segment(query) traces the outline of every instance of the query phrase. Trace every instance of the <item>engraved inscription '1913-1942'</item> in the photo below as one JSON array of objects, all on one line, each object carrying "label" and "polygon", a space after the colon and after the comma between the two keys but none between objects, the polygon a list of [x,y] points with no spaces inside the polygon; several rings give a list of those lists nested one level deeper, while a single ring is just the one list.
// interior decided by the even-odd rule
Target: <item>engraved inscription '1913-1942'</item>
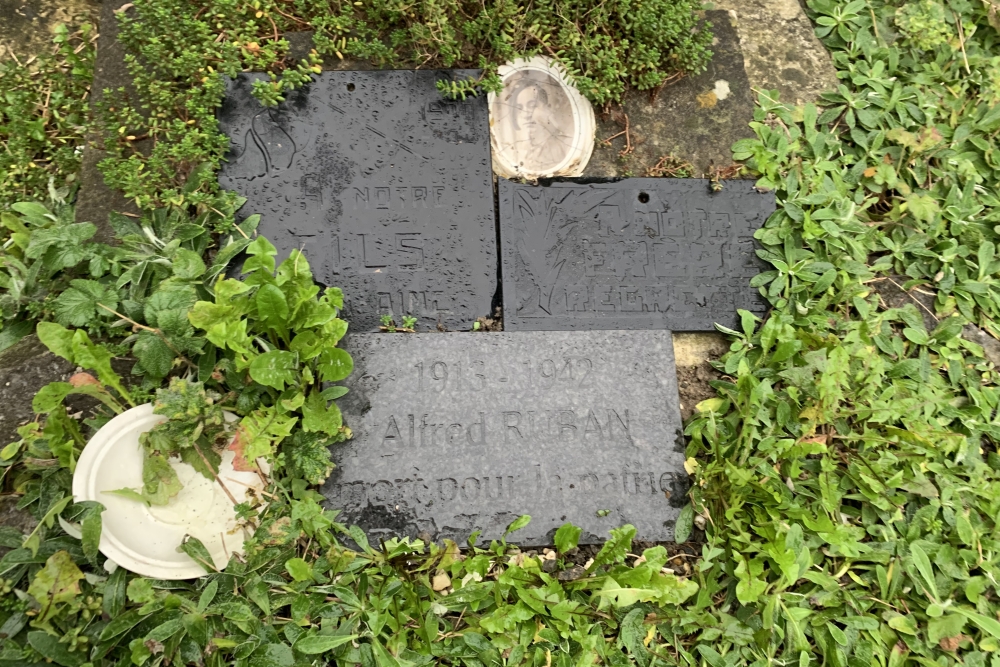
[{"label": "engraved inscription '1913-1942'", "polygon": [[538,359],[522,359],[506,364],[501,360],[492,359],[489,364],[483,359],[452,360],[450,363],[442,360],[420,361],[414,365],[416,386],[419,391],[483,391],[492,383],[523,383],[529,387],[548,388],[563,384],[573,387],[587,388],[591,387],[595,377],[593,361],[587,356]]}]

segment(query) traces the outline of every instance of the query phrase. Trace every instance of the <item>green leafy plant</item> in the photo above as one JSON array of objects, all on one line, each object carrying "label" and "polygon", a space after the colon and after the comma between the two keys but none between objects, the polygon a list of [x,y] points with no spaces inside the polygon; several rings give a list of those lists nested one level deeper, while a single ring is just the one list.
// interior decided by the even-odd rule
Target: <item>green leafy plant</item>
[{"label": "green leafy plant", "polygon": [[82,24],[75,32],[62,25],[56,26],[52,50],[22,62],[16,54],[0,60],[0,109],[0,212],[14,202],[45,201],[49,180],[55,180],[58,189],[73,183],[80,165],[80,155],[89,121],[88,92],[92,78],[97,32],[91,24]]},{"label": "green leafy plant", "polygon": [[[0,252],[0,287],[5,291],[0,296],[0,314],[6,323],[30,317],[38,319],[52,317],[65,323],[71,323],[78,319],[73,312],[76,295],[89,291],[96,298],[116,300],[112,287],[109,295],[107,283],[73,277],[78,275],[102,277],[111,267],[106,247],[88,242],[97,230],[93,223],[73,223],[74,208],[66,202],[70,188],[57,189],[49,182],[49,206],[33,202],[18,202],[11,205],[11,211],[0,212],[0,218],[5,234]],[[95,314],[78,324],[97,324],[101,317]]]},{"label": "green leafy plant", "polygon": [[920,0],[916,2],[906,3],[895,11],[895,23],[915,46],[923,50],[932,50],[940,46],[948,44],[953,35],[949,18],[946,14],[944,6],[936,0]]},{"label": "green leafy plant", "polygon": [[321,54],[369,59],[386,66],[431,62],[446,67],[472,64],[486,70],[478,82],[466,80],[443,83],[438,87],[451,98],[475,94],[478,87],[494,91],[499,89],[496,67],[504,62],[541,53],[561,61],[582,93],[598,105],[621,100],[627,84],[641,91],[657,88],[678,71],[700,71],[710,56],[711,35],[707,27],[698,28],[695,4],[682,0],[601,3],[588,0],[563,0],[522,5],[510,2],[471,3],[458,0],[418,3],[404,8],[382,0],[357,5],[351,2],[318,3],[311,0],[297,0],[296,12],[317,31],[314,41]]},{"label": "green leafy plant", "polygon": [[140,436],[140,442],[144,449],[143,490],[121,489],[113,492],[152,505],[165,505],[181,490],[182,485],[169,461],[173,456],[191,466],[209,480],[216,480],[221,459],[220,453],[231,441],[234,429],[230,428],[220,402],[221,396],[205,389],[202,383],[180,378],[173,378],[168,388],[157,390],[153,413],[165,416],[167,420],[158,424]]},{"label": "green leafy plant", "polygon": [[[758,253],[774,267],[753,280],[774,306],[764,322],[744,311],[740,330],[726,330],[734,342],[718,366],[725,378],[712,384],[720,394],[698,405],[698,415],[687,427],[695,476],[691,503],[678,520],[677,533],[706,532],[699,569],[705,573],[704,596],[724,596],[745,630],[702,635],[688,647],[692,655],[729,660],[839,664],[986,664],[1000,645],[994,543],[1000,482],[995,406],[1000,399],[995,365],[976,341],[999,334],[996,254],[1000,171],[992,139],[1000,127],[1000,112],[985,93],[990,82],[969,72],[988,67],[1000,38],[980,3],[911,3],[811,0],[819,33],[832,51],[843,84],[822,96],[822,105],[784,106],[773,91],[762,91],[752,127],[757,138],[737,142],[733,151],[759,179],[758,186],[776,190],[779,208],[756,235],[764,248]],[[946,34],[963,35],[958,57]],[[894,25],[906,34],[895,42]]]},{"label": "green leafy plant", "polygon": [[[124,341],[132,346],[132,352],[138,361],[132,372],[143,375],[147,386],[156,386],[178,366],[194,369],[194,361],[205,350],[205,340],[194,331],[186,315],[200,297],[208,296],[211,284],[235,257],[250,245],[249,235],[256,227],[260,216],[251,216],[213,244],[209,230],[223,220],[231,221],[233,217],[211,210],[192,219],[177,209],[157,209],[146,214],[137,224],[121,216],[111,216],[121,241],[113,254],[121,273],[115,285],[121,292],[121,313],[115,311],[113,306],[95,299],[87,303],[88,307],[118,315],[122,324],[131,324],[135,333]],[[202,258],[213,245],[218,250],[209,265]]]},{"label": "green leafy plant", "polygon": [[[334,400],[346,393],[345,387],[333,386],[323,389],[321,385],[345,379],[354,368],[350,355],[336,345],[347,331],[347,322],[337,317],[344,301],[339,288],[326,289],[321,296],[307,261],[297,250],[275,268],[276,249],[260,236],[247,247],[248,258],[243,266],[245,280],[221,279],[215,284],[215,301],[197,301],[187,318],[224,355],[220,358],[204,357],[200,364],[209,376],[220,372],[235,393],[237,410],[245,415],[236,434],[241,454],[249,463],[261,456],[272,457],[278,444],[290,436],[296,428],[325,439],[327,446],[350,437]],[[294,454],[282,460],[297,470],[308,470],[311,478],[318,479],[318,471],[330,469],[329,451],[317,445],[315,437],[289,441]]]}]

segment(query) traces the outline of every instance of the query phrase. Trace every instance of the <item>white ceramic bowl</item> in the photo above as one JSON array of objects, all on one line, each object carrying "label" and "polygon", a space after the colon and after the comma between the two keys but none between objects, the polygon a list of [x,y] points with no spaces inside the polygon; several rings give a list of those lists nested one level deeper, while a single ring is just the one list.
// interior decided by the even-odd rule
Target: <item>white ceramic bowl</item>
[{"label": "white ceramic bowl", "polygon": [[559,62],[537,55],[529,60],[519,59],[498,68],[504,87],[500,94],[488,94],[493,162],[494,171],[507,178],[534,179],[557,176],[580,176],[592,155],[596,125],[592,106],[569,81]]},{"label": "white ceramic bowl", "polygon": [[[147,507],[144,503],[106,492],[124,488],[141,489],[143,456],[138,436],[166,418],[153,413],[153,404],[145,404],[128,410],[112,419],[93,436],[82,452],[73,476],[74,501],[97,501],[105,506],[100,551],[117,564],[141,575],[162,579],[189,579],[207,574],[202,567],[178,548],[186,535],[196,537],[203,542],[212,556],[217,569],[224,569],[232,554],[242,552],[245,535],[236,518],[233,504],[217,482],[208,480],[188,464],[178,461],[171,462],[184,488],[165,506]],[[259,493],[266,484],[256,472],[238,472],[233,469],[234,452],[225,450],[219,470],[219,477],[238,502],[247,501],[249,488]],[[235,421],[239,417],[226,412],[227,421]]]}]

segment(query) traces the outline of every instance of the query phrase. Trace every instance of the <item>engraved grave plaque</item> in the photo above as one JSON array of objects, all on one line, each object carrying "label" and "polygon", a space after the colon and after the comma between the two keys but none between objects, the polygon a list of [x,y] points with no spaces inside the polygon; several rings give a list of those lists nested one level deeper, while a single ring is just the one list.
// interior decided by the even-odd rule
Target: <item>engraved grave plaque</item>
[{"label": "engraved grave plaque", "polygon": [[499,538],[508,524],[520,514],[532,515],[531,523],[510,538],[515,543],[534,546],[551,544],[554,531],[568,520],[584,529],[581,543],[603,542],[611,528],[632,522],[640,540],[672,540],[674,523],[685,502],[688,479],[683,467],[684,454],[671,333],[666,331],[590,331],[420,334],[349,334],[345,343],[357,366],[346,383],[351,391],[339,402],[355,438],[332,448],[337,467],[323,488],[329,507],[342,510],[337,521],[362,526],[372,542],[403,535],[462,541],[479,529],[484,540]]},{"label": "engraved grave plaque", "polygon": [[685,331],[713,331],[715,322],[738,329],[738,307],[760,315],[766,311],[766,303],[749,281],[762,270],[763,264],[756,255],[753,235],[775,209],[774,193],[759,193],[748,180],[727,180],[721,192],[712,192],[708,180],[643,178],[604,182],[557,180],[539,185],[524,185],[500,179],[499,195],[505,329],[509,331],[595,329],[665,329]]},{"label": "engraved grave plaque", "polygon": [[376,330],[381,315],[391,314],[399,325],[404,314],[418,316],[420,328],[469,328],[477,316],[489,314],[496,287],[496,245],[488,119],[485,95],[449,102],[434,87],[437,79],[475,77],[478,71],[446,71],[323,72],[309,85],[287,95],[286,101],[271,110],[263,107],[250,95],[253,82],[268,79],[262,74],[242,74],[230,81],[219,117],[220,127],[230,137],[230,151],[220,173],[220,184],[248,198],[240,215],[262,214],[259,231],[278,247],[280,261],[294,248],[302,249],[312,264],[318,282],[344,288],[345,314],[354,331]]}]

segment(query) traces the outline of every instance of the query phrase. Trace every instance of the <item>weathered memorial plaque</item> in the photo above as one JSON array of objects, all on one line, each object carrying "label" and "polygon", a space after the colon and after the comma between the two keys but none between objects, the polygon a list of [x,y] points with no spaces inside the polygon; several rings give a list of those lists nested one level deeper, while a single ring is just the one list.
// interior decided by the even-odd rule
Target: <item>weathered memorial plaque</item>
[{"label": "weathered memorial plaque", "polygon": [[274,109],[263,108],[251,95],[252,84],[267,77],[259,74],[241,74],[230,82],[219,117],[222,130],[230,137],[231,148],[220,174],[220,184],[248,198],[242,214],[261,213],[260,232],[278,247],[281,261],[293,248],[303,249],[321,283],[345,289],[345,314],[356,332],[378,328],[380,315],[391,314],[399,325],[402,315],[418,316],[423,327],[469,328],[477,316],[489,314],[496,287],[496,243],[487,106],[484,95],[454,102],[443,98],[434,85],[438,79],[476,76],[478,71],[415,71],[325,72]]},{"label": "weathered memorial plaque", "polygon": [[611,528],[630,522],[638,528],[638,539],[658,541],[672,539],[674,522],[684,504],[687,485],[671,334],[667,331],[548,332],[348,335],[346,346],[357,363],[340,406],[355,438],[332,449],[337,467],[323,489],[331,508],[343,510],[338,521],[361,526],[372,540],[404,535],[461,541],[478,529],[486,540],[500,537],[508,524],[519,515],[530,514],[533,521],[511,539],[525,545],[551,544],[554,531],[568,520],[584,529],[583,543],[603,542]]},{"label": "weathered memorial plaque", "polygon": [[714,330],[714,323],[736,327],[738,307],[760,314],[767,308],[757,290],[748,284],[763,266],[755,253],[753,234],[776,208],[774,194],[758,192],[748,180],[728,180],[721,192],[712,192],[709,180],[643,178],[604,182],[559,180],[537,185],[523,185],[501,179],[499,195],[505,329],[512,330],[633,329]]}]

